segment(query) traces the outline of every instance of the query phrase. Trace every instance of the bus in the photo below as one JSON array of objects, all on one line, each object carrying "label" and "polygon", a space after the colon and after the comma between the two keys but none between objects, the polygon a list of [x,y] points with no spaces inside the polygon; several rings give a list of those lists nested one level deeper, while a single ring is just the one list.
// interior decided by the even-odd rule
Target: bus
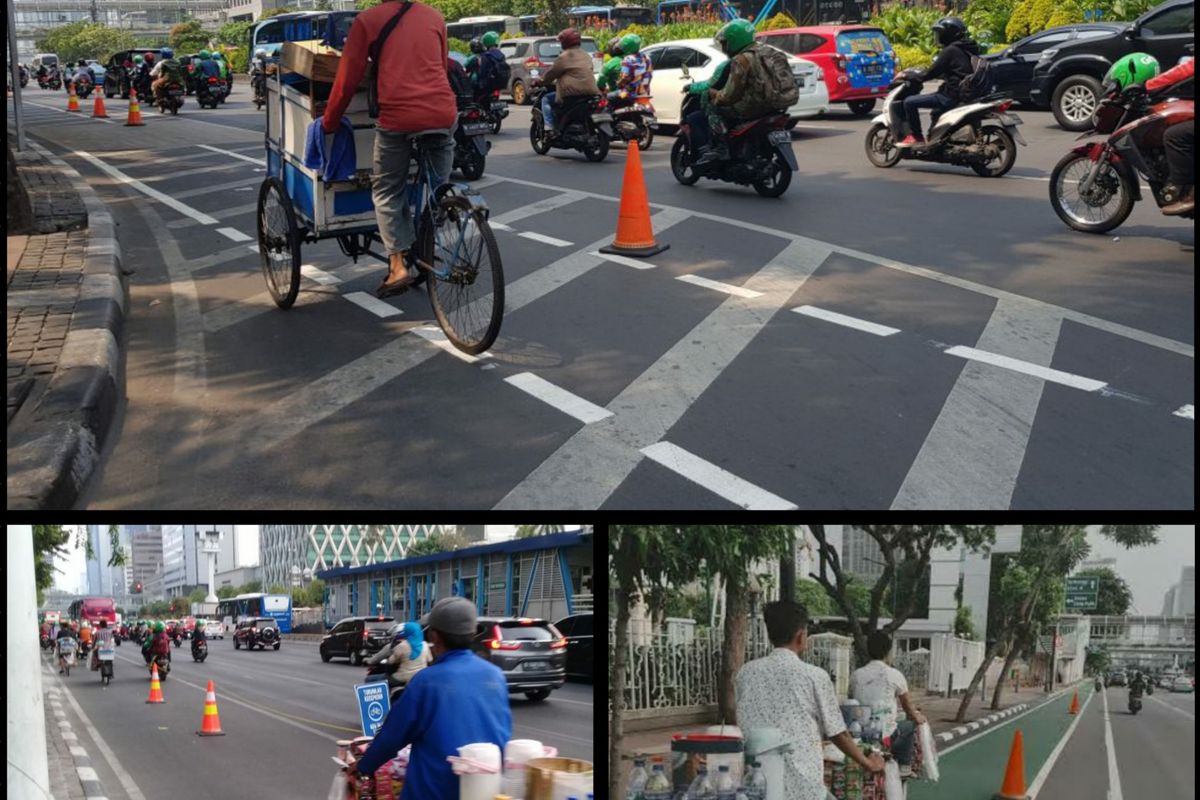
[{"label": "bus", "polygon": [[111,597],[85,597],[76,600],[70,605],[67,614],[68,619],[78,622],[86,621],[95,627],[101,619],[107,620],[109,627],[115,626],[117,620],[114,601]]},{"label": "bus", "polygon": [[492,15],[486,16],[464,17],[455,22],[447,24],[447,35],[452,38],[468,41],[489,31],[518,35],[522,33],[522,20],[515,16]]},{"label": "bus", "polygon": [[292,609],[290,596],[284,594],[249,593],[219,600],[217,604],[217,618],[225,635],[231,635],[238,621],[245,617],[271,617],[275,619],[281,633],[291,633],[291,615]]},{"label": "bus", "polygon": [[653,25],[655,21],[655,12],[647,7],[624,5],[615,6],[578,6],[567,9],[568,22],[575,27],[593,27],[597,19],[601,26],[619,30],[633,24]]},{"label": "bus", "polygon": [[259,48],[266,51],[268,58],[278,58],[283,42],[311,39],[321,39],[327,41],[333,48],[341,49],[357,11],[343,12],[292,12],[278,15],[254,24],[248,32],[250,59]]}]

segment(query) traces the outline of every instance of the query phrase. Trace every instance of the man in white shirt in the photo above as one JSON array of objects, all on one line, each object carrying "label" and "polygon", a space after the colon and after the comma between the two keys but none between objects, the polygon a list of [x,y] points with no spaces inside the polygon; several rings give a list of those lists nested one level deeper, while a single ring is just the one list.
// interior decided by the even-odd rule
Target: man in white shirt
[{"label": "man in white shirt", "polygon": [[[871,708],[886,707],[889,711],[883,734],[890,737],[891,750],[901,768],[901,775],[908,775],[911,771],[916,726],[925,722],[926,718],[914,708],[909,697],[907,683],[903,674],[885,661],[891,650],[893,639],[884,631],[875,631],[868,636],[867,648],[871,661],[851,674],[849,696],[864,705]],[[909,718],[898,723],[897,699]]]},{"label": "man in white shirt", "polygon": [[792,745],[792,751],[785,756],[784,796],[789,800],[832,800],[823,782],[822,739],[828,739],[851,759],[872,772],[883,771],[884,763],[880,755],[865,756],[854,743],[845,727],[832,682],[825,671],[800,659],[807,646],[807,613],[803,606],[789,601],[778,601],[764,606],[764,618],[770,639],[775,648],[769,655],[745,664],[735,678],[737,723],[744,733],[756,728],[777,728]]}]

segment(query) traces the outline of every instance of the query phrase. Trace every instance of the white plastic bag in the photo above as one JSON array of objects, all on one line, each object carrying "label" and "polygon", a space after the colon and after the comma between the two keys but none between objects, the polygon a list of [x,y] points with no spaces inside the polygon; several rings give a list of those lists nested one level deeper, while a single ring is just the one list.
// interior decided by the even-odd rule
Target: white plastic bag
[{"label": "white plastic bag", "polygon": [[899,767],[898,763],[893,760],[886,761],[884,772],[885,782],[885,794],[886,800],[904,800],[904,791],[900,776]]},{"label": "white plastic bag", "polygon": [[937,760],[937,751],[931,727],[927,722],[919,725],[917,733],[920,738],[920,743],[923,753],[922,769],[925,778],[932,782],[937,782],[939,778],[939,770]]}]

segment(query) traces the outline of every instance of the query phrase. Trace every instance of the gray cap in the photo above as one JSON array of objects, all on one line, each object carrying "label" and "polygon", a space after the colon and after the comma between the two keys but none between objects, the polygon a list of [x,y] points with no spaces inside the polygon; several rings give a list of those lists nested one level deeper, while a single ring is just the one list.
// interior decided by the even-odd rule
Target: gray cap
[{"label": "gray cap", "polygon": [[435,603],[430,612],[421,618],[420,624],[448,634],[461,635],[470,635],[476,633],[476,622],[477,618],[475,605],[464,597],[447,597],[439,600]]}]

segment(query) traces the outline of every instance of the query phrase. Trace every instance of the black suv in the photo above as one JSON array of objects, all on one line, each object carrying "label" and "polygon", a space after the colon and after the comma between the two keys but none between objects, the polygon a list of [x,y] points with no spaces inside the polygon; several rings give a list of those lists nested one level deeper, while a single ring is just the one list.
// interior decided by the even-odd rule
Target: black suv
[{"label": "black suv", "polygon": [[104,65],[105,72],[102,84],[102,90],[107,99],[118,95],[123,99],[128,99],[130,94],[130,76],[123,65],[126,60],[132,60],[133,55],[144,55],[152,53],[158,59],[159,48],[139,48],[141,49],[119,51],[111,55]]},{"label": "black suv", "polygon": [[593,679],[593,654],[592,633],[593,621],[591,613],[581,613],[558,620],[553,626],[567,639],[566,674]]},{"label": "black suv", "polygon": [[567,643],[565,639],[553,625],[542,619],[501,617],[479,617],[474,645],[475,652],[499,667],[505,674],[510,692],[523,692],[529,699],[538,701],[546,699],[552,690],[561,687],[564,683]]},{"label": "black suv", "polygon": [[281,642],[279,629],[276,620],[272,618],[261,617],[244,619],[238,622],[233,637],[234,649],[239,649],[244,645],[249,651],[257,646],[260,650],[271,646],[275,651],[279,650]]},{"label": "black suv", "polygon": [[1032,75],[1029,96],[1034,105],[1049,106],[1060,126],[1070,131],[1084,131],[1091,127],[1092,116],[1098,105],[1102,80],[1112,63],[1130,53],[1145,52],[1155,56],[1164,71],[1176,65],[1187,53],[1186,46],[1194,42],[1194,0],[1168,0],[1119,29],[1102,36],[1075,39],[1042,51]]},{"label": "black suv", "polygon": [[334,657],[348,657],[353,665],[361,665],[365,659],[383,648],[390,640],[395,621],[393,617],[349,617],[338,621],[320,642],[319,650],[322,661],[327,662]]}]

